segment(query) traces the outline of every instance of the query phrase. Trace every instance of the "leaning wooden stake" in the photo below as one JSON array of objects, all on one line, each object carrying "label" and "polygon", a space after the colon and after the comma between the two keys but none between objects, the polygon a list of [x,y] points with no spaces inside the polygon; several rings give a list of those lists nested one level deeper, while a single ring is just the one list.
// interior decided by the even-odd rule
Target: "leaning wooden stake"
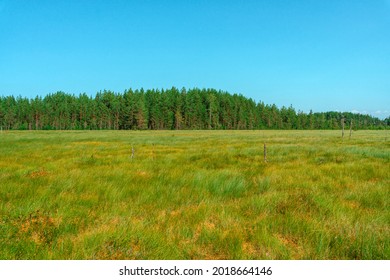
[{"label": "leaning wooden stake", "polygon": [[344,118],[343,116],[341,120],[342,128],[342,139],[344,136]]},{"label": "leaning wooden stake", "polygon": [[349,138],[351,138],[352,132],[352,120],[351,118],[350,125],[350,131]]},{"label": "leaning wooden stake", "polygon": [[267,160],[267,156],[266,143],[264,143],[264,161],[266,164]]}]

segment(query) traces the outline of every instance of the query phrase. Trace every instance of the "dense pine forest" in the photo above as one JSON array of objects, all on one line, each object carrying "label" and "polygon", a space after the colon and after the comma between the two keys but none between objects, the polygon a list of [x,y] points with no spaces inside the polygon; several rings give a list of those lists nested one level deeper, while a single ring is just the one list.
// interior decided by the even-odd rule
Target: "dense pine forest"
[{"label": "dense pine forest", "polygon": [[134,90],[130,89],[120,93],[105,90],[92,97],[84,93],[77,96],[61,92],[47,95],[43,98],[38,96],[32,99],[12,96],[0,97],[0,127],[5,130],[15,129],[24,130],[69,130],[130,129],[135,130],[178,129],[339,129],[343,120],[348,129],[352,120],[353,129],[384,129],[390,127],[390,119],[381,120],[368,115],[335,112],[307,113],[295,110],[292,106],[279,108],[274,105],[268,105],[243,96],[213,89],[180,89],[174,88],[164,90],[153,89],[149,90],[140,89]]}]

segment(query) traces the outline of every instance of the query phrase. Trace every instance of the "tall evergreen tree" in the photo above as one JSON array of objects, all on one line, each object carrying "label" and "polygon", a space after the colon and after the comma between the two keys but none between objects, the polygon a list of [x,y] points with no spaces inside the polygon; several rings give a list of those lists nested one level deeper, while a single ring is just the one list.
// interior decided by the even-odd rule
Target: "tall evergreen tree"
[{"label": "tall evergreen tree", "polygon": [[42,98],[38,96],[32,99],[10,96],[0,97],[0,126],[4,129],[164,129],[307,129],[340,129],[341,114],[345,117],[346,123],[353,123],[354,129],[376,129],[389,128],[389,118],[381,120],[368,115],[334,112],[315,113],[311,111],[307,114],[301,111],[297,112],[292,106],[279,108],[275,105],[269,105],[249,99],[240,94],[230,94],[226,92],[212,89],[178,89],[173,87],[166,90],[134,90],[130,89],[121,94],[106,90],[99,92],[93,98],[84,93],[76,96],[62,92],[51,93]]}]

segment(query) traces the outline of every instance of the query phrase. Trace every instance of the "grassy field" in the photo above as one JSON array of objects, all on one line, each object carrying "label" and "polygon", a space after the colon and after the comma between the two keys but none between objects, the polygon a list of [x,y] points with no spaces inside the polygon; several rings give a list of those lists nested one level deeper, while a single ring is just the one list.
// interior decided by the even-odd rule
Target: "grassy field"
[{"label": "grassy field", "polygon": [[[341,139],[340,131],[60,131],[53,132],[42,131],[3,131],[0,135],[0,259],[390,259],[390,131],[356,131],[351,138]],[[267,164],[263,159],[263,142],[267,143]],[[132,159],[132,145],[135,153]]]}]

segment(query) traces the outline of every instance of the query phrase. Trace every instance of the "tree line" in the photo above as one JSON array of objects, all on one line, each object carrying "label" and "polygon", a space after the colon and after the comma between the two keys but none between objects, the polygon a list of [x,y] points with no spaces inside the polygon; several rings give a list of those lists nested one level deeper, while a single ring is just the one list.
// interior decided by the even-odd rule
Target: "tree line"
[{"label": "tree line", "polygon": [[341,129],[342,118],[347,126],[352,121],[354,129],[382,129],[390,127],[390,119],[381,120],[372,116],[352,113],[328,112],[319,113],[296,111],[292,106],[279,108],[275,105],[270,105],[258,102],[239,94],[230,94],[224,91],[212,89],[178,89],[173,87],[169,89],[139,89],[135,90],[129,89],[121,93],[106,90],[98,92],[94,97],[83,94],[76,95],[59,92],[42,97],[38,96],[34,98],[8,96],[0,98],[0,127],[5,130],[100,130],[105,129],[122,130],[153,130],[162,129],[166,130],[197,129]]}]

